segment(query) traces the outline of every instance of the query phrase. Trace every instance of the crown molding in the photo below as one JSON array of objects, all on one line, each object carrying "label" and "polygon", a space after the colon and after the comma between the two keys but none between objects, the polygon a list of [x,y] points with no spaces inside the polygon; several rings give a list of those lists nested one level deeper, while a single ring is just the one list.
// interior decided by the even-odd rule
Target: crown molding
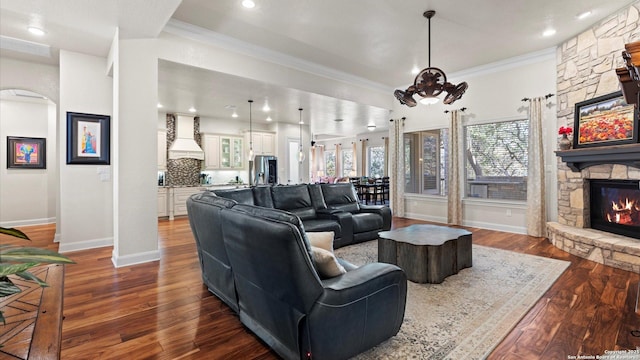
[{"label": "crown molding", "polygon": [[552,47],[513,57],[490,63],[451,73],[450,78],[462,78],[471,77],[489,74],[527,65],[541,62],[549,60],[555,60],[556,54],[556,47]]},{"label": "crown molding", "polygon": [[394,89],[386,85],[376,82],[338,70],[292,56],[260,46],[249,43],[217,32],[174,19],[170,19],[164,29],[167,33],[182,37],[217,46],[227,50],[243,54],[269,62],[288,67],[301,71],[325,77],[342,82],[345,82],[379,92],[383,92],[392,93]]}]

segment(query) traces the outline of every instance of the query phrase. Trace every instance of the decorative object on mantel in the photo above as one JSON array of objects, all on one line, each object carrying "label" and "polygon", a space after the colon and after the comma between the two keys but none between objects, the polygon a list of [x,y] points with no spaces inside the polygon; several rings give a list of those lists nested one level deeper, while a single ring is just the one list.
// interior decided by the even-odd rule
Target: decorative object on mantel
[{"label": "decorative object on mantel", "polygon": [[405,91],[399,90],[395,90],[394,95],[401,104],[413,107],[418,105],[412,95],[417,94],[423,98],[419,101],[423,104],[428,105],[437,103],[440,100],[437,98],[444,90],[447,94],[443,102],[445,104],[451,104],[462,97],[468,87],[467,82],[462,82],[456,85],[447,82],[446,74],[440,69],[435,67],[431,67],[430,45],[431,33],[430,19],[435,15],[435,10],[428,10],[423,13],[424,17],[428,19],[428,67],[420,71],[415,78],[413,85],[409,86]]},{"label": "decorative object on mantel", "polygon": [[576,130],[573,141],[573,147],[576,148],[601,146],[618,145],[638,142],[638,115],[634,105],[628,105],[620,91],[601,96],[581,102],[575,104],[574,117],[574,129]]},{"label": "decorative object on mantel", "polygon": [[636,41],[636,42],[625,44],[625,51],[622,51],[622,56],[625,61],[625,67],[615,69],[616,70],[626,102],[629,104],[635,104],[640,107],[640,41]]},{"label": "decorative object on mantel", "polygon": [[561,126],[559,129],[558,133],[563,136],[562,137],[559,141],[558,146],[560,150],[567,150],[571,148],[572,143],[570,139],[569,140],[568,135],[572,133],[572,129],[571,127],[567,127]]}]

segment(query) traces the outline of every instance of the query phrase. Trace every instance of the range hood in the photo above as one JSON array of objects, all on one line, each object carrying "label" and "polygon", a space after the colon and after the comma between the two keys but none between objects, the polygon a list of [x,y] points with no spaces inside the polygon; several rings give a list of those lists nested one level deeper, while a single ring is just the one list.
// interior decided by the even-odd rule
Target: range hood
[{"label": "range hood", "polygon": [[204,153],[203,151],[194,140],[194,119],[187,116],[178,115],[175,123],[176,129],[176,138],[169,149],[169,159],[174,159],[191,158],[200,160],[204,160]]}]

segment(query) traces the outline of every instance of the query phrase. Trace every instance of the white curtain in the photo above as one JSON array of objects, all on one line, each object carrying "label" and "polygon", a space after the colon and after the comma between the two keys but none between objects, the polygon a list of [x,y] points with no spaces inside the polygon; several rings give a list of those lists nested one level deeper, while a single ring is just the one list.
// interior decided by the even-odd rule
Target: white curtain
[{"label": "white curtain", "polygon": [[367,162],[367,143],[368,139],[361,139],[362,144],[361,153],[361,167],[362,171],[360,175],[362,177],[366,176],[367,174],[366,164]]},{"label": "white curtain", "polygon": [[449,141],[449,147],[448,151],[449,155],[448,174],[449,183],[448,194],[448,200],[447,223],[454,225],[462,225],[461,181],[462,170],[461,163],[463,159],[463,138],[461,114],[459,110],[452,110],[450,118]]},{"label": "white curtain", "polygon": [[404,122],[404,118],[393,120],[393,124],[389,131],[389,167],[391,176],[390,177],[390,206],[393,211],[394,216],[404,217],[405,213],[404,204],[404,167],[403,144]]},{"label": "white curtain", "polygon": [[389,167],[390,169],[389,162],[389,137],[387,136],[388,137],[383,137],[384,143],[384,153],[385,157],[384,176],[389,176]]},{"label": "white curtain", "polygon": [[342,157],[341,148],[341,144],[335,144],[335,159],[336,171],[335,175],[336,179],[342,177],[343,171]]},{"label": "white curtain", "polygon": [[544,97],[538,97],[530,100],[529,113],[528,162],[527,187],[527,209],[526,213],[527,223],[527,234],[531,236],[540,237],[546,236],[546,215],[544,163],[544,155],[542,125],[543,110],[542,109]]},{"label": "white curtain", "polygon": [[354,177],[357,176],[357,157],[358,159],[357,152],[357,141],[353,141],[355,142],[352,142],[352,149],[353,153],[352,166],[351,171],[349,175],[350,177]]}]

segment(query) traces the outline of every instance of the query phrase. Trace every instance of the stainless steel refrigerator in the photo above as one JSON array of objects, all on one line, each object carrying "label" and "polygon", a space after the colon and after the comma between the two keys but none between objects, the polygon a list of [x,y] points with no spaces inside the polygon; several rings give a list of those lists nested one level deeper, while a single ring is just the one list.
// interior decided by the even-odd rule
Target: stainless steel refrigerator
[{"label": "stainless steel refrigerator", "polygon": [[251,185],[274,184],[278,184],[277,165],[277,157],[271,156],[257,155],[254,159],[252,168],[251,169],[253,174],[249,174],[252,181]]}]

